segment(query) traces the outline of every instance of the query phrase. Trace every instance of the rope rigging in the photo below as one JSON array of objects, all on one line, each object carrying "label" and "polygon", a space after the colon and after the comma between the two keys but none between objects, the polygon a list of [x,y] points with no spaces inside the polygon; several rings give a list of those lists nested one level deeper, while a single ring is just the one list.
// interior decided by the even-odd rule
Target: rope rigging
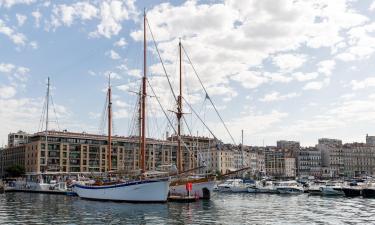
[{"label": "rope rigging", "polygon": [[183,51],[189,62],[194,72],[206,95],[206,97],[210,102],[219,118],[224,126],[227,132],[232,140],[235,146],[236,144],[236,143],[233,137],[225,123],[217,109],[212,100],[209,96],[207,91],[200,78],[192,62],[183,45],[182,46]]}]

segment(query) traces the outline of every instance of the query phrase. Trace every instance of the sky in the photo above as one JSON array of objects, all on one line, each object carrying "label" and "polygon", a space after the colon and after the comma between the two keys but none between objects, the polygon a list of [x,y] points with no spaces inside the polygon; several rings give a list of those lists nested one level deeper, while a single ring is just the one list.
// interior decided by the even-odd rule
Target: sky
[{"label": "sky", "polygon": [[[20,130],[32,133],[43,130],[42,126],[47,76],[51,79],[50,129],[94,133],[105,133],[105,114],[106,90],[110,73],[113,93],[114,135],[137,135],[137,100],[143,65],[143,9],[147,14],[147,75],[148,79],[147,116],[147,133],[149,137],[162,138],[176,126],[175,111],[176,105],[161,63],[162,61],[174,91],[178,96],[179,72],[178,43],[180,39],[184,48],[182,56],[183,101],[185,122],[183,129],[185,134],[216,137],[228,143],[241,143],[241,130],[244,130],[244,145],[275,145],[277,140],[299,140],[303,146],[315,145],[321,137],[341,139],[345,142],[364,142],[366,134],[375,135],[375,9],[375,0],[272,0],[142,1],[131,0],[55,1],[21,0],[0,0],[0,145],[6,144],[8,133]],[[199,82],[187,55],[211,98],[230,132],[225,129]]]}]

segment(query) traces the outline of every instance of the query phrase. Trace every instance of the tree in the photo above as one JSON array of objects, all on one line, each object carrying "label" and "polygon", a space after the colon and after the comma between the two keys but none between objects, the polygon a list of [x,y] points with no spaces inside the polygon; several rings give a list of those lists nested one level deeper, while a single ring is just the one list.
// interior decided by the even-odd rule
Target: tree
[{"label": "tree", "polygon": [[7,168],[6,167],[6,172],[8,176],[13,177],[19,177],[25,174],[25,170],[24,166],[18,165],[15,165],[11,166]]}]

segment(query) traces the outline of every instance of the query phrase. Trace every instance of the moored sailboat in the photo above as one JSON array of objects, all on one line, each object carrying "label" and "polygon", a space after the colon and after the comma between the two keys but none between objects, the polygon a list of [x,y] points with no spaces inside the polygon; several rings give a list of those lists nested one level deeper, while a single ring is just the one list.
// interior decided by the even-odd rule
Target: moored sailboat
[{"label": "moored sailboat", "polygon": [[[79,197],[87,199],[98,200],[123,201],[130,202],[166,202],[167,200],[169,189],[169,177],[159,178],[146,178],[145,175],[146,170],[145,163],[146,133],[146,98],[147,94],[146,89],[146,77],[147,73],[146,54],[147,47],[146,36],[146,13],[144,13],[144,63],[142,83],[141,107],[140,142],[140,158],[141,174],[140,179],[136,180],[99,185],[91,185],[75,184],[73,190],[77,193]],[[111,148],[112,150],[111,141],[112,119],[111,86],[109,83],[108,92],[108,149],[109,171],[111,171]]]}]

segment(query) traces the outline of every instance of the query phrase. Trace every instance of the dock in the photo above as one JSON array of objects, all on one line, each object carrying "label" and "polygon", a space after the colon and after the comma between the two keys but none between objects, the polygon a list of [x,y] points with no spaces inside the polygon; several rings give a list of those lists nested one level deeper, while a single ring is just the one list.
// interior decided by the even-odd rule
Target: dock
[{"label": "dock", "polygon": [[169,202],[173,202],[188,203],[194,202],[198,200],[199,198],[194,197],[196,196],[180,196],[177,195],[173,196],[169,196],[168,199]]}]

